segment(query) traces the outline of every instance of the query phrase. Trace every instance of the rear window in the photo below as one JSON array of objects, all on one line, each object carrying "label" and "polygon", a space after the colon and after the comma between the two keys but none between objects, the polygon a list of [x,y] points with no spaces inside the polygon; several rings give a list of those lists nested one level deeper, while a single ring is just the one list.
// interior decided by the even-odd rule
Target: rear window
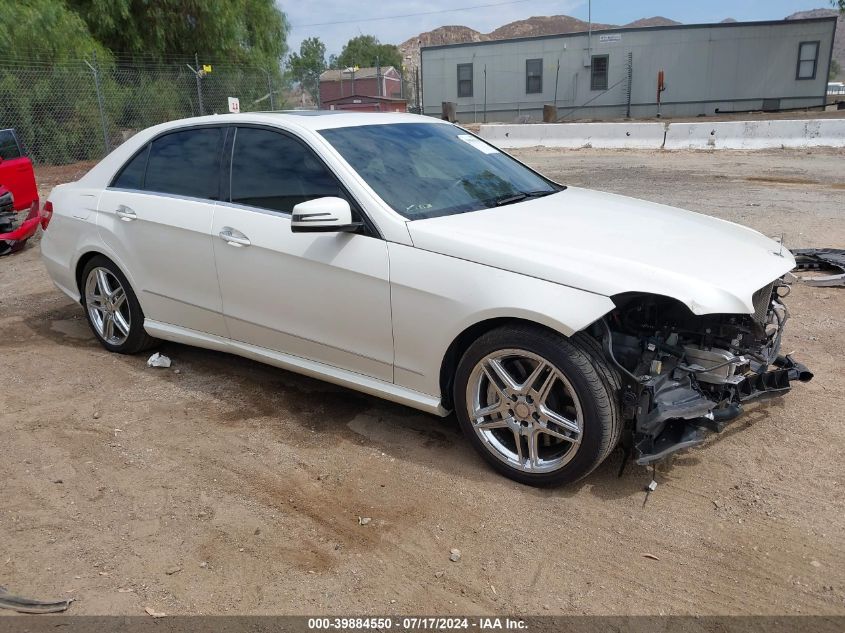
[{"label": "rear window", "polygon": [[150,146],[148,145],[124,166],[112,184],[113,187],[128,189],[135,189],[139,190],[143,189],[144,183],[144,178]]},{"label": "rear window", "polygon": [[14,134],[11,130],[0,130],[0,158],[7,160],[21,157],[21,152]]},{"label": "rear window", "polygon": [[152,141],[147,164],[143,190],[164,193],[168,193],[206,199],[218,199],[219,169],[223,130],[219,128],[202,128],[171,133]]}]

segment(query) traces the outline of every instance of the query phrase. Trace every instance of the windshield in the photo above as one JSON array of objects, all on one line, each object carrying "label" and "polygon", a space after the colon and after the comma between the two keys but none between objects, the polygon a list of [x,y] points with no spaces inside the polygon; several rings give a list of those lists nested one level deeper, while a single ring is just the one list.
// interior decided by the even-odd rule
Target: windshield
[{"label": "windshield", "polygon": [[320,132],[386,203],[403,216],[411,220],[443,216],[499,206],[560,191],[561,187],[552,183],[478,138],[455,126],[435,123],[399,123],[328,129]]}]

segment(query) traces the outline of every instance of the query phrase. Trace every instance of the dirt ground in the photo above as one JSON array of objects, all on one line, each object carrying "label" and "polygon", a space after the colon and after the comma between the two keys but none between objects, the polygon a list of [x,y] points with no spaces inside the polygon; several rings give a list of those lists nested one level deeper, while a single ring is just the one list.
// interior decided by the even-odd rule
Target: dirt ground
[{"label": "dirt ground", "polygon": [[[658,489],[646,497],[651,471],[630,465],[620,478],[618,452],[581,484],[552,490],[529,489],[493,474],[462,438],[455,423],[233,356],[168,343],[160,348],[175,361],[171,370],[146,368],[146,356],[109,355],[94,340],[79,309],[50,284],[34,244],[18,255],[0,259],[0,434],[0,584],[16,594],[43,598],[74,597],[71,614],[140,614],[148,607],[169,614],[411,613],[618,614],[845,614],[845,371],[845,289],[794,286],[785,347],[816,372],[815,380],[778,401],[752,406],[723,433],[657,469]],[[561,181],[677,205],[743,223],[772,235],[784,233],[787,246],[845,246],[845,152],[688,153],[537,149],[519,152],[529,163]],[[44,187],[72,176],[73,168],[38,173]],[[718,254],[718,245],[701,245],[702,265]],[[449,562],[450,548],[462,551],[460,562]]]}]

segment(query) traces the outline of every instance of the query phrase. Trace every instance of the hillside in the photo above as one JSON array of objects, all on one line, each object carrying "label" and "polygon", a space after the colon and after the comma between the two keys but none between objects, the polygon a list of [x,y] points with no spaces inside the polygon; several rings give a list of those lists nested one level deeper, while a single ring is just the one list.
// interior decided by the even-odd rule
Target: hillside
[{"label": "hillside", "polygon": [[[422,33],[403,42],[399,47],[406,59],[406,68],[412,74],[418,64],[420,47],[459,43],[495,40],[588,31],[589,26],[588,22],[566,15],[556,15],[552,16],[535,16],[506,24],[488,33],[482,33],[466,26],[454,25],[445,26]],[[635,20],[624,27],[645,27],[675,25],[680,24],[679,22],[659,16]],[[618,25],[603,24],[594,22],[591,28],[595,31],[611,28],[618,28]]]},{"label": "hillside", "polygon": [[[845,78],[845,15],[839,14],[834,42],[833,58],[839,63],[840,67],[839,79]],[[786,17],[787,20],[834,16],[838,14],[838,11],[831,9],[814,9],[816,10],[803,11],[792,14]]]}]

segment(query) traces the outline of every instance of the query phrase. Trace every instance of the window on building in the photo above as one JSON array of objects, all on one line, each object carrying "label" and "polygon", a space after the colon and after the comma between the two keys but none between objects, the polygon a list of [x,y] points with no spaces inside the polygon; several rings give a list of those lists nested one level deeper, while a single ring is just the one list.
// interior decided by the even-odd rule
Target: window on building
[{"label": "window on building", "polygon": [[123,167],[114,180],[111,186],[119,188],[142,190],[144,185],[144,178],[150,146],[149,143],[127,163]]},{"label": "window on building", "polygon": [[813,41],[811,42],[802,42],[799,46],[799,52],[796,79],[815,79],[816,75],[820,41]]},{"label": "window on building", "polygon": [[472,62],[467,64],[457,64],[457,95],[459,98],[464,97],[473,97],[473,66]]},{"label": "window on building", "polygon": [[167,134],[153,141],[148,159],[144,186],[144,190],[207,199],[218,199],[220,154],[223,134],[222,128],[201,128]]},{"label": "window on building", "polygon": [[336,179],[310,149],[291,137],[273,131],[255,128],[238,128],[232,157],[231,176],[231,201],[239,204],[288,213],[299,203],[326,196],[346,197]]},{"label": "window on building", "polygon": [[608,79],[609,55],[594,55],[591,60],[591,90],[595,91],[600,90],[607,90],[608,86]]},{"label": "window on building", "polygon": [[526,61],[526,94],[533,94],[542,93],[542,79],[543,59],[530,59]]}]

